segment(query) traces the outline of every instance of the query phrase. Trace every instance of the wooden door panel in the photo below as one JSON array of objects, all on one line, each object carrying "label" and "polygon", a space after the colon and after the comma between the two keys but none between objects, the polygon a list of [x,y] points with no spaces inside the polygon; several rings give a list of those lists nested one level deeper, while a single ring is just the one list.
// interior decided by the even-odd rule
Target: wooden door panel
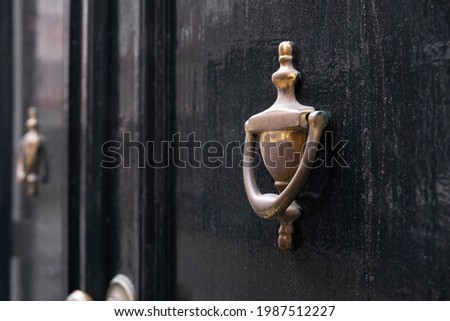
[{"label": "wooden door panel", "polygon": [[[71,44],[69,93],[70,109],[69,136],[71,140],[69,163],[72,179],[70,187],[71,202],[70,209],[71,226],[69,260],[76,267],[71,270],[70,289],[82,288],[96,300],[102,300],[110,280],[119,272],[128,276],[134,284],[139,299],[166,299],[172,297],[173,268],[170,262],[175,258],[171,253],[173,233],[168,233],[172,214],[169,208],[170,194],[166,192],[171,188],[169,169],[155,171],[142,165],[139,161],[147,152],[139,147],[148,140],[157,141],[167,140],[171,133],[170,110],[174,96],[168,94],[172,91],[173,74],[169,70],[175,66],[169,63],[173,54],[171,48],[173,41],[168,41],[173,27],[165,20],[169,15],[170,1],[117,1],[106,2],[92,1],[71,3]],[[104,144],[113,141],[119,144],[123,156],[119,165],[109,169],[102,165]]]},{"label": "wooden door panel", "polygon": [[[298,200],[310,208],[296,225],[297,251],[281,253],[276,246],[277,223],[259,220],[246,200],[238,154],[232,157],[233,168],[177,168],[176,173],[177,266],[177,296],[181,299],[286,299],[309,300],[350,299],[448,299],[449,277],[449,204],[446,197],[448,193],[449,154],[446,148],[449,126],[445,116],[449,100],[448,60],[445,55],[449,39],[445,16],[445,5],[437,0],[420,5],[414,3],[350,2],[276,1],[255,3],[232,1],[177,1],[176,100],[176,129],[182,138],[193,132],[198,141],[215,140],[225,145],[232,141],[244,141],[244,120],[270,106],[276,98],[276,91],[270,80],[271,74],[278,68],[277,45],[284,40],[294,40],[296,65],[304,77],[297,94],[300,102],[330,112],[332,119],[328,127],[327,155],[318,155],[330,159],[339,151],[331,148],[341,140],[349,141],[340,152],[349,166],[321,167],[311,173],[308,184]],[[263,191],[275,190],[261,165],[257,173]]]},{"label": "wooden door panel", "polygon": [[[141,121],[142,117],[140,99],[140,77],[141,71],[140,58],[140,33],[141,29],[140,18],[140,3],[136,1],[131,3],[127,1],[117,1],[117,28],[114,37],[117,44],[113,54],[112,69],[116,65],[117,70],[113,69],[112,78],[116,70],[116,79],[112,79],[117,87],[112,94],[110,103],[112,122],[111,138],[120,142],[124,142],[124,134],[129,133],[131,142],[141,141]],[[135,284],[139,284],[140,258],[140,212],[141,192],[140,188],[141,182],[141,168],[136,165],[142,152],[133,147],[124,157],[129,156],[119,168],[108,174],[111,184],[108,198],[111,203],[111,239],[113,243],[111,248],[112,262],[114,262],[113,274],[122,273],[128,276]],[[118,59],[115,65],[113,59]],[[123,146],[125,151],[129,146]],[[130,165],[126,166],[128,161]]]},{"label": "wooden door panel", "polygon": [[[112,1],[107,3],[90,2],[74,9],[72,19],[86,27],[74,34],[75,39],[82,41],[86,54],[74,57],[72,64],[78,64],[80,58],[83,62],[76,71],[81,73],[85,80],[73,77],[71,89],[75,92],[85,92],[86,98],[80,101],[75,94],[72,98],[72,108],[80,112],[73,115],[72,130],[75,135],[79,130],[82,134],[75,138],[78,147],[85,156],[86,161],[81,160],[79,172],[82,179],[73,187],[81,206],[72,213],[80,218],[79,232],[72,237],[80,236],[80,280],[73,280],[73,289],[80,287],[98,300],[104,299],[108,283],[114,276],[120,273],[126,275],[134,284],[138,285],[140,276],[140,256],[141,246],[140,223],[143,212],[140,208],[142,200],[140,187],[143,174],[140,167],[121,164],[114,169],[103,166],[103,144],[113,141],[123,144],[124,133],[130,133],[132,140],[140,140],[139,135],[142,130],[142,120],[141,113],[143,106],[140,102],[141,60],[141,23],[139,2]],[[131,150],[129,163],[134,164],[138,157],[138,153]],[[72,248],[76,253],[77,241]],[[86,12],[82,15],[77,14],[78,11]],[[81,127],[76,127],[79,120]]]},{"label": "wooden door panel", "polygon": [[[69,212],[78,229],[71,234],[72,263],[79,261],[79,280],[72,278],[72,285],[79,284],[97,299],[102,299],[109,280],[117,273],[127,274],[137,287],[140,299],[252,299],[256,300],[401,299],[446,299],[450,282],[448,275],[449,258],[448,145],[448,122],[446,117],[449,95],[447,48],[449,40],[444,3],[432,0],[420,6],[414,3],[282,1],[260,2],[226,1],[117,1],[72,3],[71,23],[70,96],[69,138],[75,147],[69,151],[72,183]],[[317,155],[328,164],[314,170],[298,199],[305,209],[302,218],[295,223],[295,251],[281,253],[276,246],[278,223],[259,220],[247,201],[242,180],[241,155],[237,148],[244,138],[244,122],[252,115],[269,107],[277,97],[270,76],[278,67],[277,45],[284,40],[294,41],[294,64],[304,77],[296,90],[299,101],[330,113],[332,119],[323,138],[325,148]],[[109,140],[122,142],[123,156],[130,156],[130,168],[105,169],[100,166],[102,145]],[[154,142],[155,150],[144,152],[146,157],[177,159],[166,168],[139,167],[142,150],[123,143],[127,132],[131,141]],[[226,147],[219,167],[207,162],[202,145],[208,142]],[[273,183],[262,165],[255,169],[262,192],[274,191]],[[162,143],[170,140],[175,148],[166,154]],[[76,47],[74,40],[79,40],[83,48]],[[195,158],[204,162],[196,167]]]}]

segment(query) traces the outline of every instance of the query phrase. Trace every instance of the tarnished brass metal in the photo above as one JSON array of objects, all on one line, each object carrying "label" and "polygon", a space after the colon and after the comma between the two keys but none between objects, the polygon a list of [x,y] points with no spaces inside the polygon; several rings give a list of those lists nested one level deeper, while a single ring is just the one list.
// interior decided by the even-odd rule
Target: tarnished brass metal
[{"label": "tarnished brass metal", "polygon": [[20,143],[20,149],[16,173],[19,182],[27,184],[27,193],[29,196],[33,196],[37,195],[37,186],[38,180],[46,182],[48,171],[47,167],[46,146],[46,138],[38,133],[38,123],[36,109],[37,108],[31,107],[28,110],[28,118],[26,122],[27,131]]},{"label": "tarnished brass metal", "polygon": [[[136,297],[134,285],[128,277],[121,274],[117,274],[111,281],[107,290],[106,301],[135,301]],[[91,296],[84,292],[80,290],[74,290],[66,299],[66,301],[92,301]]]},{"label": "tarnished brass metal", "polygon": [[[243,174],[246,193],[252,207],[259,216],[265,219],[277,219],[280,223],[278,242],[279,249],[288,250],[292,248],[292,239],[293,223],[301,214],[301,207],[294,201],[306,181],[306,180],[315,158],[319,142],[323,131],[328,122],[329,116],[325,111],[316,111],[313,107],[301,105],[295,97],[295,85],[300,73],[292,66],[292,42],[284,41],[278,47],[280,67],[272,76],[272,80],[278,91],[278,98],[271,107],[258,114],[252,116],[245,124],[245,142]],[[256,145],[258,138],[262,157],[266,168],[275,181],[275,186],[280,194],[267,193],[262,195],[257,185],[253,170]]]}]

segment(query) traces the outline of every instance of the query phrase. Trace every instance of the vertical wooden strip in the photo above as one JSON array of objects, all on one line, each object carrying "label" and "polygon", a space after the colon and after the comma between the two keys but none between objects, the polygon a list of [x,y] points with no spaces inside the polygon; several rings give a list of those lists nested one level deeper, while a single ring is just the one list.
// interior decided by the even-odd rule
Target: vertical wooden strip
[{"label": "vertical wooden strip", "polygon": [[11,204],[12,154],[12,68],[12,2],[8,0],[6,1],[0,1],[0,44],[0,59],[1,63],[0,74],[0,137],[2,137],[2,151],[0,154],[0,249],[0,300],[9,300],[9,269],[10,249],[11,245],[10,238],[11,216]]},{"label": "vertical wooden strip", "polygon": [[68,285],[69,293],[80,288],[80,200],[81,170],[80,166],[81,130],[82,86],[82,65],[83,61],[82,48],[83,1],[70,1],[70,7],[69,30],[69,66],[68,99],[69,103],[68,114],[68,124],[69,128],[68,133],[68,207]]},{"label": "vertical wooden strip", "polygon": [[[142,75],[142,103],[144,107],[144,122],[142,126],[147,140],[154,143],[154,149],[147,147],[147,157],[162,157],[169,162],[170,157],[166,149],[174,130],[175,108],[175,16],[175,1],[161,1],[150,2],[142,1],[142,24],[143,28],[142,37],[142,66],[144,71]],[[141,271],[141,298],[145,300],[166,300],[175,298],[175,229],[173,193],[174,189],[175,169],[171,164],[168,168],[153,169],[147,165],[147,171],[143,171],[142,198],[142,209],[141,226],[142,230]]]},{"label": "vertical wooden strip", "polygon": [[114,18],[115,2],[108,2],[90,1],[88,12],[87,51],[88,64],[87,69],[87,96],[86,115],[84,128],[86,137],[86,165],[81,171],[85,178],[84,187],[83,221],[85,232],[82,249],[84,260],[84,270],[83,281],[86,290],[97,300],[103,300],[105,295],[108,283],[112,276],[110,269],[110,253],[111,247],[108,245],[111,239],[108,228],[111,208],[110,203],[114,198],[110,193],[111,187],[107,172],[100,167],[101,161],[101,146],[109,136],[111,119],[116,114],[111,104],[113,100],[110,95],[117,89],[111,66],[111,42],[114,36],[115,24]]}]

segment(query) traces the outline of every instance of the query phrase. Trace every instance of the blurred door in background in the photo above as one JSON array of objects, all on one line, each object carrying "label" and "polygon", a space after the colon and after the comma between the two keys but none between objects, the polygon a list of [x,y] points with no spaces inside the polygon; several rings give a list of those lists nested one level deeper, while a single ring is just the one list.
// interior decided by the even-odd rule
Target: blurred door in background
[{"label": "blurred door in background", "polygon": [[[19,0],[12,2],[13,22],[13,96],[14,100],[13,127],[13,177],[12,188],[13,192],[12,213],[12,249],[10,265],[10,299],[15,300],[58,300],[63,299],[67,291],[67,211],[66,207],[67,159],[66,80],[66,70],[67,28],[66,24],[68,1],[60,0],[39,0],[27,1]],[[29,106],[36,106],[40,133],[47,138],[47,154],[49,173],[49,182],[38,184],[38,195],[34,197],[26,195],[26,186],[18,183],[15,174],[20,141],[25,131],[26,111]]]}]

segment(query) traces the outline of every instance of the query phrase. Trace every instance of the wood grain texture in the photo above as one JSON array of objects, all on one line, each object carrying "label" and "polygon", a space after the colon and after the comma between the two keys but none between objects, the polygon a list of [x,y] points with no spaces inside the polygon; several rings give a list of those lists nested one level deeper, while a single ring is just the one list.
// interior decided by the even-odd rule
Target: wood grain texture
[{"label": "wood grain texture", "polygon": [[[270,106],[277,96],[269,77],[277,68],[277,45],[284,40],[294,40],[296,65],[304,77],[297,94],[300,102],[331,112],[332,120],[327,129],[332,132],[334,141],[349,140],[342,153],[349,168],[334,166],[313,171],[300,201],[310,209],[297,224],[297,241],[301,245],[295,252],[281,253],[276,246],[277,223],[259,220],[246,200],[238,154],[233,156],[233,168],[178,169],[176,173],[177,267],[177,297],[181,299],[325,300],[368,299],[380,300],[407,299],[449,299],[450,281],[450,155],[449,145],[450,65],[449,3],[445,1],[301,1],[184,1],[177,1],[176,102],[176,130],[185,136],[194,131],[199,141],[216,140],[223,144],[244,139],[244,122],[252,115]],[[262,190],[273,191],[272,183],[261,167],[257,172]]]},{"label": "wood grain texture", "polygon": [[[131,142],[142,140],[141,115],[142,107],[140,102],[141,88],[140,83],[141,67],[140,34],[141,30],[140,17],[140,2],[117,1],[117,17],[113,24],[114,40],[112,47],[114,59],[111,63],[113,69],[111,82],[115,92],[111,105],[114,105],[111,115],[117,119],[112,122],[111,139],[123,141],[123,133],[129,133]],[[107,198],[113,203],[111,207],[111,236],[112,270],[113,274],[121,273],[127,275],[135,284],[139,284],[140,266],[140,218],[142,214],[140,207],[141,170],[137,165],[139,161],[138,157],[142,157],[142,150],[138,153],[136,147],[128,153],[131,166],[127,169],[123,166],[109,174],[112,176],[110,182],[114,186],[110,186],[109,191],[112,195]],[[128,147],[124,145],[124,151]],[[130,143],[131,146],[136,143]]]}]

